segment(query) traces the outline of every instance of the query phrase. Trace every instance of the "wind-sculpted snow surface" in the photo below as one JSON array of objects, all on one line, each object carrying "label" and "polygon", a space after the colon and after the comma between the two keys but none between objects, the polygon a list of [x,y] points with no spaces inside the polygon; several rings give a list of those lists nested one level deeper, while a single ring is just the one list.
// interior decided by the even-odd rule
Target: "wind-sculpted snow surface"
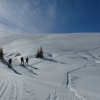
[{"label": "wind-sculpted snow surface", "polygon": [[[47,34],[49,35],[43,34],[38,34],[28,35],[20,34],[22,35],[16,34],[1,34],[0,37],[0,45],[2,46],[4,53],[4,59],[0,61],[0,100],[100,100],[100,94],[99,96],[100,90],[100,42],[99,44],[100,38],[100,34],[92,34],[84,34],[80,33],[82,34],[57,34]],[[44,58],[38,59],[40,58],[35,58],[36,53],[37,51],[42,45],[44,53]],[[20,59],[22,55],[24,58],[24,63],[26,57],[29,57],[29,65],[20,66]],[[8,67],[8,59],[12,57],[12,67],[10,70]]]}]

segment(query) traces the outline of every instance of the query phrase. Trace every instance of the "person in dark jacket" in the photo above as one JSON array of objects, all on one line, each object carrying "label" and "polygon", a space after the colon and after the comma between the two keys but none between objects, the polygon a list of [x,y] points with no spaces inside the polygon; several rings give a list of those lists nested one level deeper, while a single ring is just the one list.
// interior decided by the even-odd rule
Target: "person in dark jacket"
[{"label": "person in dark jacket", "polygon": [[12,58],[8,60],[8,67],[9,69],[12,68]]},{"label": "person in dark jacket", "polygon": [[27,64],[28,65],[29,58],[27,56],[26,60],[25,65]]},{"label": "person in dark jacket", "polygon": [[21,65],[24,65],[24,58],[22,56],[20,60],[21,60]]}]

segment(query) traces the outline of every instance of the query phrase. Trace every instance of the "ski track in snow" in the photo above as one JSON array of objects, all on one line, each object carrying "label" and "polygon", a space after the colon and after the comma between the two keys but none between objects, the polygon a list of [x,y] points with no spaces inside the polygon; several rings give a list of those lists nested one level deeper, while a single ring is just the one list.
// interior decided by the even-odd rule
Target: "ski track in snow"
[{"label": "ski track in snow", "polygon": [[58,94],[57,96],[57,91],[53,90],[50,94],[49,92],[49,97],[45,100],[57,100]]},{"label": "ski track in snow", "polygon": [[71,86],[71,80],[70,82],[71,78],[70,80],[70,74],[68,74],[68,78],[69,76],[68,80],[69,78],[68,89],[72,91],[78,99],[79,100],[87,100],[81,96],[77,91],[78,90],[73,89]]},{"label": "ski track in snow", "polygon": [[[86,60],[86,64],[85,65],[81,67],[67,72],[67,76],[66,87],[67,88],[75,94],[75,95],[78,99],[79,100],[85,100],[87,99],[83,97],[76,91],[78,90],[73,89],[71,85],[71,79],[70,75],[73,71],[74,72],[78,70],[82,70],[81,69],[86,67],[94,61],[87,59],[89,58],[84,57],[80,57]],[[94,59],[98,59],[95,57],[91,54],[87,52],[86,53]]]},{"label": "ski track in snow", "polygon": [[78,90],[73,89],[71,85],[71,80],[70,75],[71,73],[86,67],[92,62],[90,61],[85,57],[80,57],[86,60],[86,64],[83,66],[79,68],[75,69],[71,71],[69,71],[68,70],[67,75],[66,88],[67,88],[75,94],[75,95],[78,99],[79,100],[87,100],[85,98],[80,95],[77,91]]},{"label": "ski track in snow", "polygon": [[13,76],[9,75],[11,77],[9,77],[5,75],[2,77],[2,80],[0,84],[0,100],[21,100],[22,96],[21,98],[22,94],[22,87],[21,89],[22,85],[22,84],[20,80],[16,80]]},{"label": "ski track in snow", "polygon": [[[78,70],[82,70],[81,69],[86,67],[93,62],[86,57],[81,56],[78,58],[81,58],[85,60],[86,60],[86,62],[83,66],[76,69],[74,69],[70,71],[67,72],[67,76],[66,87],[67,88],[74,93],[74,94],[78,99],[79,100],[87,100],[87,99],[81,96],[77,91],[78,90],[73,89],[71,85],[71,81],[70,74]],[[52,90],[54,91],[50,93],[49,92],[49,97],[45,100],[57,100],[58,95],[57,97],[57,91]],[[91,55],[91,54],[86,52],[87,54],[92,56],[94,59],[95,57]],[[62,55],[58,56],[56,57],[59,57],[64,56]]]}]

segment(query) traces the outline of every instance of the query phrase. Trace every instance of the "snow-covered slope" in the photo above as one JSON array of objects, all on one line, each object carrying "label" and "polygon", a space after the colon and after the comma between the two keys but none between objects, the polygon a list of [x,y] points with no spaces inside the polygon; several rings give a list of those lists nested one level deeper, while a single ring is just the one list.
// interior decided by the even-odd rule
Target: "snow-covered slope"
[{"label": "snow-covered slope", "polygon": [[[0,100],[100,100],[100,65],[100,34],[95,33],[89,34],[91,33],[84,34],[80,33],[82,34],[35,34],[31,35],[23,34],[0,34],[0,45],[3,49],[5,56],[4,54],[4,59],[0,61]],[[42,45],[44,53],[44,57],[43,59],[35,58],[35,55],[37,51]],[[20,57],[23,56],[24,58],[29,57],[29,65],[21,66],[20,65]],[[10,58],[14,59],[12,64],[13,68],[12,69],[8,69],[8,59]]]}]

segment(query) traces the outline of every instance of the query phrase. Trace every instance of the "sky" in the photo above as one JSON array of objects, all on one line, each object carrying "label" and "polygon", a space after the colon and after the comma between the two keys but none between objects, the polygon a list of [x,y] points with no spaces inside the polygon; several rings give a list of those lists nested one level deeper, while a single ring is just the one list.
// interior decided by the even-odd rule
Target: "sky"
[{"label": "sky", "polygon": [[0,0],[0,33],[31,33],[29,34],[38,33],[67,33],[86,32],[100,32],[100,0]]}]

